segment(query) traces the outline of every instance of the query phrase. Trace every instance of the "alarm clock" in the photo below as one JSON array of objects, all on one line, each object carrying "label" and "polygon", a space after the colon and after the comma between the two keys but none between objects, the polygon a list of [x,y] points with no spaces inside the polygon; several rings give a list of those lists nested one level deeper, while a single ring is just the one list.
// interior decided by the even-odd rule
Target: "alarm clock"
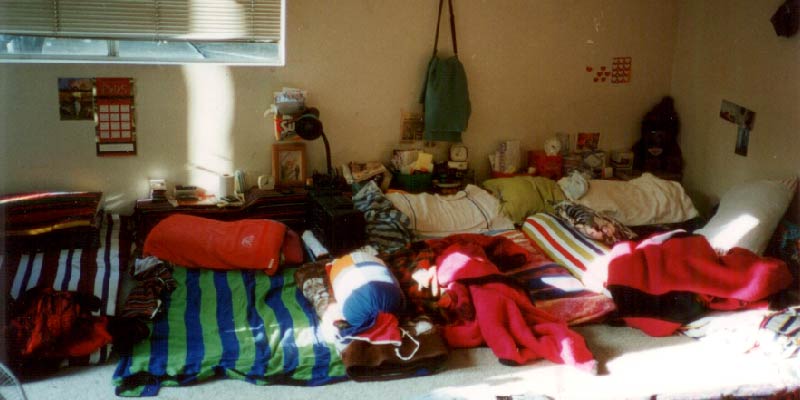
[{"label": "alarm clock", "polygon": [[544,151],[547,156],[554,156],[560,153],[562,145],[561,141],[558,138],[554,137],[545,141],[544,146]]},{"label": "alarm clock", "polygon": [[468,149],[465,145],[461,144],[452,145],[449,150],[449,156],[448,167],[453,169],[464,170],[468,169]]},{"label": "alarm clock", "polygon": [[468,149],[466,146],[458,144],[460,145],[452,145],[449,150],[450,161],[457,161],[462,162],[468,160]]}]

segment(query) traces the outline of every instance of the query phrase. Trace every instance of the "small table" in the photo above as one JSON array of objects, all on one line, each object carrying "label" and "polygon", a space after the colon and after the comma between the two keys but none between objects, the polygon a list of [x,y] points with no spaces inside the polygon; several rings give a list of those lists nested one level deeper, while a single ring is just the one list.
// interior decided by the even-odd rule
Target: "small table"
[{"label": "small table", "polygon": [[270,219],[282,222],[297,232],[302,233],[306,228],[310,202],[307,191],[299,188],[288,191],[282,191],[259,189],[254,188],[246,193],[244,203],[239,206],[231,206],[219,207],[215,205],[174,205],[168,201],[156,201],[147,199],[137,200],[133,215],[136,228],[136,245],[143,245],[144,240],[149,232],[159,221],[173,214],[186,214],[226,221],[245,219]]}]

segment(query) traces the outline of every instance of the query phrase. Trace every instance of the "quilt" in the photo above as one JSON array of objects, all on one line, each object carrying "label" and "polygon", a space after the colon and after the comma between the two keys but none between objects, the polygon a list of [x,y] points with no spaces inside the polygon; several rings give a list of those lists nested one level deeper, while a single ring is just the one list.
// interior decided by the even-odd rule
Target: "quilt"
[{"label": "quilt", "polygon": [[218,376],[242,380],[259,385],[282,384],[315,386],[331,383],[346,379],[345,369],[333,344],[325,341],[313,307],[305,299],[294,282],[294,268],[284,268],[272,277],[259,271],[243,270],[220,271],[174,267],[173,274],[178,286],[164,300],[165,313],[152,322],[150,337],[134,346],[130,355],[121,357],[114,375],[116,394],[122,396],[156,396],[161,386],[179,386],[192,384]]}]

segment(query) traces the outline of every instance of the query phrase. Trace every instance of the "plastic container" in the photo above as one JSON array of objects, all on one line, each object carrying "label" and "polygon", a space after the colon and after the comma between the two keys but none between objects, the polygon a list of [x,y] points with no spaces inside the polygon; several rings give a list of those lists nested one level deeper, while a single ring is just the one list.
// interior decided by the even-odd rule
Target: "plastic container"
[{"label": "plastic container", "polygon": [[425,192],[430,190],[432,186],[432,173],[415,173],[411,174],[398,174],[396,175],[399,188],[408,192],[413,193]]}]

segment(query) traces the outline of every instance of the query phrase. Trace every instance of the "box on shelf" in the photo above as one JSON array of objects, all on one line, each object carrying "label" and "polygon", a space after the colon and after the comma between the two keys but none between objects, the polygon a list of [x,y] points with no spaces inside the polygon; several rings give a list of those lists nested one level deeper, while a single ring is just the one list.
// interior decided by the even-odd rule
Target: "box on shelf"
[{"label": "box on shelf", "polygon": [[556,180],[562,177],[563,158],[560,154],[549,156],[542,150],[534,150],[529,152],[529,166],[535,166],[537,175],[547,177]]}]

